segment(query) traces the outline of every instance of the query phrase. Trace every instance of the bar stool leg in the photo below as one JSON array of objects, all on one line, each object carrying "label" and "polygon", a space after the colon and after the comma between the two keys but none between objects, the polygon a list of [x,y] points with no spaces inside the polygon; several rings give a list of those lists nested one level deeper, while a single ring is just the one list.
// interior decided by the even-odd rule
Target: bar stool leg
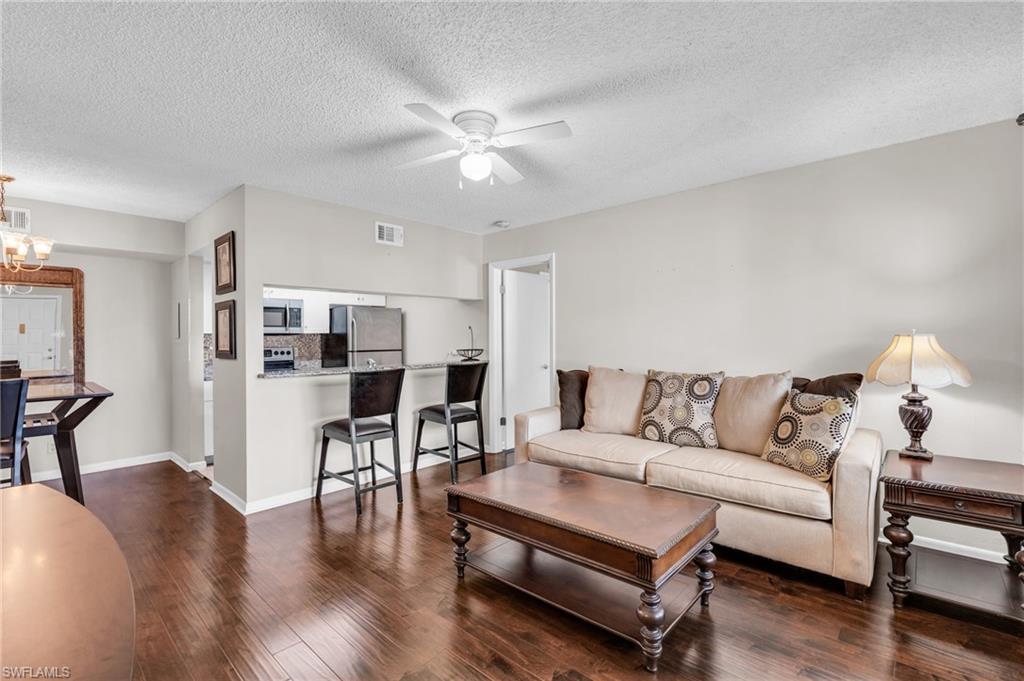
[{"label": "bar stool leg", "polygon": [[478,412],[477,422],[478,442],[480,452],[480,462],[481,474],[487,474],[484,449],[483,425],[481,416]]},{"label": "bar stool leg", "polygon": [[326,463],[326,457],[329,443],[329,439],[325,434],[322,438],[321,453],[318,471],[318,476],[316,492],[316,497],[318,500],[321,498],[325,467]]},{"label": "bar stool leg", "polygon": [[370,444],[370,457],[371,479],[371,484],[376,487],[377,481],[376,469],[375,452],[375,442],[371,440],[369,444]]},{"label": "bar stool leg", "polygon": [[31,484],[32,480],[28,452],[26,451],[21,463],[21,468],[22,484]]},{"label": "bar stool leg", "polygon": [[414,448],[413,472],[417,471],[418,459],[420,453],[422,432],[424,427],[425,421],[419,413],[418,416],[418,422]]},{"label": "bar stool leg", "polygon": [[457,461],[455,457],[455,450],[453,440],[453,429],[454,427],[450,420],[446,420],[445,426],[448,441],[448,445],[450,464],[451,481],[454,484],[458,483],[458,478]]},{"label": "bar stool leg", "polygon": [[458,447],[459,449],[459,444],[458,423],[453,423],[452,427],[454,435],[453,436],[454,451],[452,453],[454,460],[458,463],[459,456]]},{"label": "bar stool leg", "polygon": [[402,472],[401,467],[399,441],[397,423],[394,428],[393,447],[394,470],[395,476],[397,503],[403,504]]},{"label": "bar stool leg", "polygon": [[357,515],[361,515],[362,511],[360,484],[359,459],[358,452],[358,444],[354,438],[351,444],[353,470],[352,478],[354,485],[354,489],[355,503]]}]

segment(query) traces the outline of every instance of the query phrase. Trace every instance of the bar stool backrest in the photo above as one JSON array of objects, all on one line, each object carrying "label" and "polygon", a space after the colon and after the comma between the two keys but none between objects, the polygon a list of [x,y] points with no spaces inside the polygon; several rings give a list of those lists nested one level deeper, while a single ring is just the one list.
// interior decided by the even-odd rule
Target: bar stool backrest
[{"label": "bar stool backrest", "polygon": [[488,362],[475,362],[468,362],[447,364],[445,403],[449,405],[467,402],[478,402],[482,399],[482,395]]},{"label": "bar stool backrest", "polygon": [[350,418],[368,418],[397,413],[405,369],[397,369],[351,372],[350,377]]},{"label": "bar stool backrest", "polygon": [[29,383],[28,379],[9,379],[0,381],[0,440],[16,439],[20,441],[22,433],[25,414]]}]

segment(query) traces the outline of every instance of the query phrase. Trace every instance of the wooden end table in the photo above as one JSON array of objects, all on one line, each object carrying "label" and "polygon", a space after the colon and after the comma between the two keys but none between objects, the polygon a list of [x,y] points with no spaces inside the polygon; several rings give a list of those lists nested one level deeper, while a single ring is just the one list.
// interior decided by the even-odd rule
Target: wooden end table
[{"label": "wooden end table", "polygon": [[[995,613],[1024,620],[1024,466],[1013,464],[936,455],[932,461],[901,457],[895,449],[886,454],[880,478],[884,486],[884,509],[889,512],[888,524],[883,531],[890,544],[887,548],[892,564],[888,585],[895,607],[900,608],[909,594],[919,592],[930,597],[985,609],[984,604],[994,599],[977,594],[979,586],[1002,593],[1020,607],[996,608]],[[954,592],[947,583],[936,588],[927,584],[915,585],[908,567],[913,536],[907,525],[911,515],[1001,532],[1006,541],[1007,553],[1004,558],[1013,575],[1004,568],[1005,588],[995,585],[960,584],[961,588]],[[942,560],[962,575],[966,570],[962,566],[952,567],[952,562],[965,559],[936,552],[928,552],[930,574],[939,575],[943,569],[937,563]],[[916,572],[920,577],[922,566],[916,566]],[[938,584],[939,579],[929,579],[931,583]]]},{"label": "wooden end table", "polygon": [[[664,636],[698,600],[706,608],[714,586],[713,571],[716,561],[710,541],[717,535],[716,518],[718,503],[684,494],[574,470],[527,462],[447,488],[448,514],[455,519],[451,534],[458,577],[462,578],[468,566],[641,646],[647,671],[656,672]],[[467,550],[470,523],[512,540],[489,544],[479,552]],[[676,573],[692,562],[696,565],[696,581]]]}]

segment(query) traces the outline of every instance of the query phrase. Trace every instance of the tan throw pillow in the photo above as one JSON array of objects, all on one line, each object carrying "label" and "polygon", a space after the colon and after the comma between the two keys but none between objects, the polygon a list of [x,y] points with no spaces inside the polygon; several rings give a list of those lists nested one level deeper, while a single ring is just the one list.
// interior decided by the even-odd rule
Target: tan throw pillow
[{"label": "tan throw pillow", "polygon": [[589,370],[589,379],[586,387],[584,421],[583,430],[588,432],[636,435],[646,379],[644,375],[631,373],[613,369],[591,366]]},{"label": "tan throw pillow", "polygon": [[830,480],[835,462],[848,435],[855,406],[853,401],[845,397],[813,394],[794,389],[783,407],[778,420],[764,448],[762,458],[770,462],[791,468],[823,482]]},{"label": "tan throw pillow", "polygon": [[652,371],[648,375],[644,396],[639,432],[639,436],[645,439],[666,442],[679,446],[714,448],[719,446],[713,416],[716,401],[725,373],[686,374]]},{"label": "tan throw pillow", "polygon": [[792,387],[792,375],[788,372],[760,375],[752,377],[725,377],[715,405],[714,420],[720,448],[761,456],[765,443],[770,436]]}]

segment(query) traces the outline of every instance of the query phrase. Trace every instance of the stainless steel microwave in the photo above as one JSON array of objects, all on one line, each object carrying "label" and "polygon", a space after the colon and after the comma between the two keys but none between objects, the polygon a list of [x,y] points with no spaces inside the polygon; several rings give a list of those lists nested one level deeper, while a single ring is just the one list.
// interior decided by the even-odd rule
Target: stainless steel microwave
[{"label": "stainless steel microwave", "polygon": [[299,299],[279,299],[265,298],[263,302],[263,334],[301,334],[303,330],[303,301]]}]

